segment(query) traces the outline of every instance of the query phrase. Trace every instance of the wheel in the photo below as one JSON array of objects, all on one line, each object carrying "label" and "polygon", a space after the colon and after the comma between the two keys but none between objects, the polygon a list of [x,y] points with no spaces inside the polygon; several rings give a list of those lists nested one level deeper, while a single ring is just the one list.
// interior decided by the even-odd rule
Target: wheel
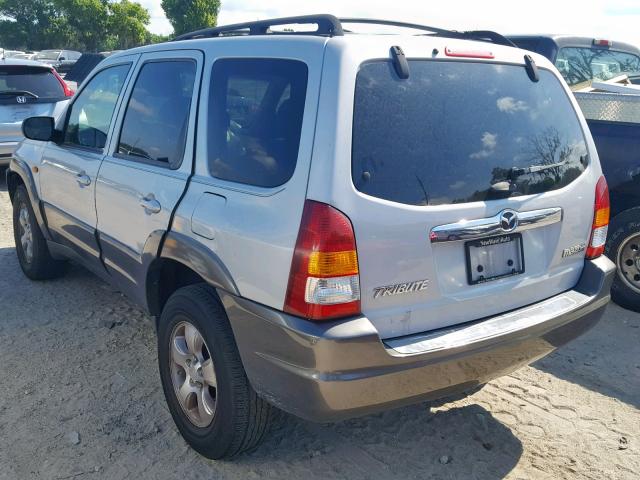
[{"label": "wheel", "polygon": [[640,313],[640,206],[626,211],[620,214],[613,219],[610,226],[611,232],[607,241],[605,253],[617,265],[617,273],[611,291],[613,301],[623,307]]},{"label": "wheel", "polygon": [[183,437],[197,452],[211,459],[231,458],[258,445],[271,421],[273,408],[256,394],[246,376],[226,313],[214,289],[206,284],[196,284],[179,289],[169,299],[161,314],[158,326],[158,350],[160,375],[166,399],[172,416]]},{"label": "wheel", "polygon": [[33,280],[43,280],[56,278],[65,272],[65,262],[53,259],[50,254],[44,237],[37,223],[26,188],[21,184],[16,190],[13,205],[13,225],[16,250],[20,266],[26,276]]}]

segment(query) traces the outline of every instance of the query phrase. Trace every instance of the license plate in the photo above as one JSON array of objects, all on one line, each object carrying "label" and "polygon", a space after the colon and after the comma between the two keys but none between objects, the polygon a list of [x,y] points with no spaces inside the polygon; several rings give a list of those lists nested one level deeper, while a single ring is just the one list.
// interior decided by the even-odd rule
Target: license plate
[{"label": "license plate", "polygon": [[472,241],[465,243],[468,283],[473,285],[524,273],[525,267],[521,233],[516,233]]}]

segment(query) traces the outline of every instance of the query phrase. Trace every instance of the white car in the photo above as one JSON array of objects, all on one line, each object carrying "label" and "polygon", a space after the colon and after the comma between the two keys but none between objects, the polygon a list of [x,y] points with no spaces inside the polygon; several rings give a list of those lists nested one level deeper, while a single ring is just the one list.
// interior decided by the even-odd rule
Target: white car
[{"label": "white car", "polygon": [[0,167],[6,167],[9,163],[17,144],[23,139],[21,128],[23,119],[34,116],[46,116],[57,117],[64,108],[73,92],[64,81],[52,67],[35,61],[14,59],[2,59],[0,63]]}]

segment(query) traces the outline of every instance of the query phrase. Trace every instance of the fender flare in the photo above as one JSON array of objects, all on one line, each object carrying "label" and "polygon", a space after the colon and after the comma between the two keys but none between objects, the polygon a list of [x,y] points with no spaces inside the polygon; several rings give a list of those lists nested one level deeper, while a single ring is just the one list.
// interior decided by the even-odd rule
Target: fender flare
[{"label": "fender flare", "polygon": [[176,261],[185,265],[200,275],[203,279],[216,288],[223,290],[236,296],[240,296],[238,289],[229,271],[221,260],[215,253],[198,241],[186,235],[172,231],[167,233],[161,248],[160,254],[158,258],[163,259],[164,258]]},{"label": "fender flare", "polygon": [[13,157],[9,167],[6,172],[6,183],[9,190],[11,201],[13,201],[13,195],[10,188],[12,176],[16,175],[20,177],[27,190],[37,222],[43,235],[46,240],[51,240],[51,236],[48,230],[37,189],[31,170],[25,161],[20,159]]}]

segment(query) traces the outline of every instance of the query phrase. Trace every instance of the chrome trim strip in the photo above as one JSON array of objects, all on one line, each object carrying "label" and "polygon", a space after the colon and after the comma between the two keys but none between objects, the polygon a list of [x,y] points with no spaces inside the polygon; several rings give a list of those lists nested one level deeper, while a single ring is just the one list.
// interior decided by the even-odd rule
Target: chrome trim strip
[{"label": "chrome trim strip", "polygon": [[432,243],[437,243],[461,241],[473,240],[494,235],[499,235],[507,233],[516,233],[557,223],[562,220],[562,208],[558,207],[522,212],[516,212],[518,216],[518,226],[514,229],[510,231],[504,230],[501,225],[501,220],[504,210],[492,217],[472,220],[463,220],[458,222],[434,227],[430,233],[430,239]]}]

